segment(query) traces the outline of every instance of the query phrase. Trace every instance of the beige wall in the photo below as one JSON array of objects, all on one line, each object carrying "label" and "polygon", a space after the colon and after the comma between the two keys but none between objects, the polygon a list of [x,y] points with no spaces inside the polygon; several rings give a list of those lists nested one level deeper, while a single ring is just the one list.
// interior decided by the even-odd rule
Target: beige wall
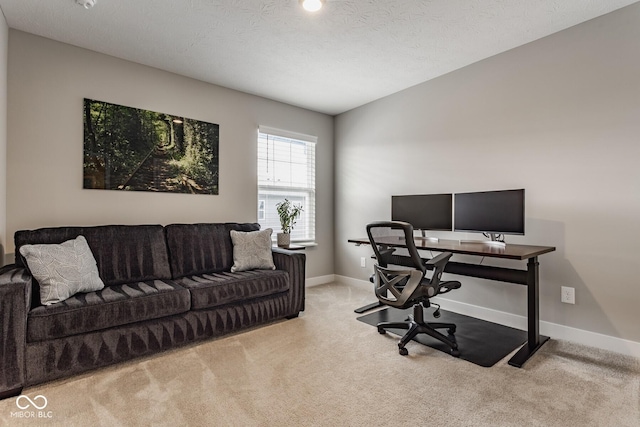
[{"label": "beige wall", "polygon": [[[390,195],[400,194],[473,191],[526,188],[526,236],[507,236],[507,242],[557,246],[557,252],[541,256],[541,285],[540,314],[543,321],[640,342],[639,316],[640,284],[637,263],[640,258],[640,30],[640,4],[636,4],[390,96],[336,117],[336,274],[366,280],[371,270],[359,268],[360,257],[372,254],[369,248],[350,245],[346,239],[364,235],[365,226],[369,221],[390,218]],[[448,295],[451,300],[522,316],[526,315],[525,287],[460,277],[464,288]],[[576,305],[560,304],[560,286],[575,287]],[[443,233],[442,237],[483,238],[475,234]]]},{"label": "beige wall", "polygon": [[8,28],[4,16],[0,10],[0,263],[2,262],[7,244],[11,239],[7,238],[6,225],[6,177],[6,166],[7,130],[7,83],[8,39],[9,41]]},{"label": "beige wall", "polygon": [[[8,104],[7,235],[11,237],[16,230],[48,226],[145,223],[257,221],[256,145],[258,125],[264,125],[317,136],[317,247],[307,249],[307,278],[333,274],[333,117],[205,83],[14,30],[9,30]],[[123,105],[183,116],[220,124],[220,192],[218,196],[139,192],[125,192],[82,189],[83,101],[85,97]],[[9,238],[6,252],[13,252],[13,244]]]}]

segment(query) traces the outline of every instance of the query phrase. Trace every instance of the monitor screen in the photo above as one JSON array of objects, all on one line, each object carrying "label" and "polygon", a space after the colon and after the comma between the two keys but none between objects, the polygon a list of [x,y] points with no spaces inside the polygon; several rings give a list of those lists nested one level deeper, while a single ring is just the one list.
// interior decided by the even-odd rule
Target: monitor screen
[{"label": "monitor screen", "polygon": [[413,225],[414,229],[429,230],[441,230],[448,231],[452,230],[452,194],[447,194],[407,195],[392,196],[392,220],[408,222]]},{"label": "monitor screen", "polygon": [[454,231],[482,232],[500,234],[509,234],[524,235],[525,215],[525,189],[464,193],[457,193],[454,197]]}]

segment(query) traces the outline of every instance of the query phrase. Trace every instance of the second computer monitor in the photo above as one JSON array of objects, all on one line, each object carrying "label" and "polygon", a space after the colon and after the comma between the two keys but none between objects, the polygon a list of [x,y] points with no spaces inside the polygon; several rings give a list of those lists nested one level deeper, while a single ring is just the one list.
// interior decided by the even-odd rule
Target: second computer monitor
[{"label": "second computer monitor", "polygon": [[428,230],[439,230],[448,231],[452,230],[453,225],[452,216],[452,193],[444,194],[404,195],[392,196],[392,220],[411,223],[415,229]]},{"label": "second computer monitor", "polygon": [[525,231],[525,193],[524,189],[492,191],[455,194],[455,231],[478,232],[493,234],[508,234],[523,235]]}]

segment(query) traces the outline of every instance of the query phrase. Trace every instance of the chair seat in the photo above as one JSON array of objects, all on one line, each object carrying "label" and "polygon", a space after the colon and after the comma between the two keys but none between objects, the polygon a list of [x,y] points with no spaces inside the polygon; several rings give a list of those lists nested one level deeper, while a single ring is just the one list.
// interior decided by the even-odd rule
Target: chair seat
[{"label": "chair seat", "polygon": [[29,312],[27,323],[27,341],[33,342],[70,336],[104,329],[145,320],[155,319],[188,311],[190,307],[190,299],[188,290],[169,280],[153,280],[149,281],[109,286],[99,291],[77,294],[64,301],[46,306],[40,306]]},{"label": "chair seat", "polygon": [[181,285],[190,290],[192,299],[191,303],[192,309],[204,309],[260,297],[272,295],[287,291],[289,287],[289,276],[285,271],[277,270],[258,270],[260,271],[226,272],[188,276],[175,280]]}]

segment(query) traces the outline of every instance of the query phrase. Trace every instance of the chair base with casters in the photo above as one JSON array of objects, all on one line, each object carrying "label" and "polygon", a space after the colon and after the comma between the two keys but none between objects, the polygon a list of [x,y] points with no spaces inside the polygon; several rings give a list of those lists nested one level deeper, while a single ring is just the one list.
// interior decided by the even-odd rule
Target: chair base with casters
[{"label": "chair base with casters", "polygon": [[[408,317],[407,321],[403,322],[381,322],[377,324],[377,329],[380,334],[385,334],[388,329],[408,329],[407,333],[403,335],[398,344],[400,355],[408,355],[408,351],[404,346],[419,334],[426,334],[446,344],[450,349],[450,354],[455,357],[459,357],[460,353],[455,338],[456,325],[452,323],[429,322],[425,322],[422,303],[418,303],[413,306],[413,314]],[[447,329],[448,337],[441,333],[436,329]]]}]

